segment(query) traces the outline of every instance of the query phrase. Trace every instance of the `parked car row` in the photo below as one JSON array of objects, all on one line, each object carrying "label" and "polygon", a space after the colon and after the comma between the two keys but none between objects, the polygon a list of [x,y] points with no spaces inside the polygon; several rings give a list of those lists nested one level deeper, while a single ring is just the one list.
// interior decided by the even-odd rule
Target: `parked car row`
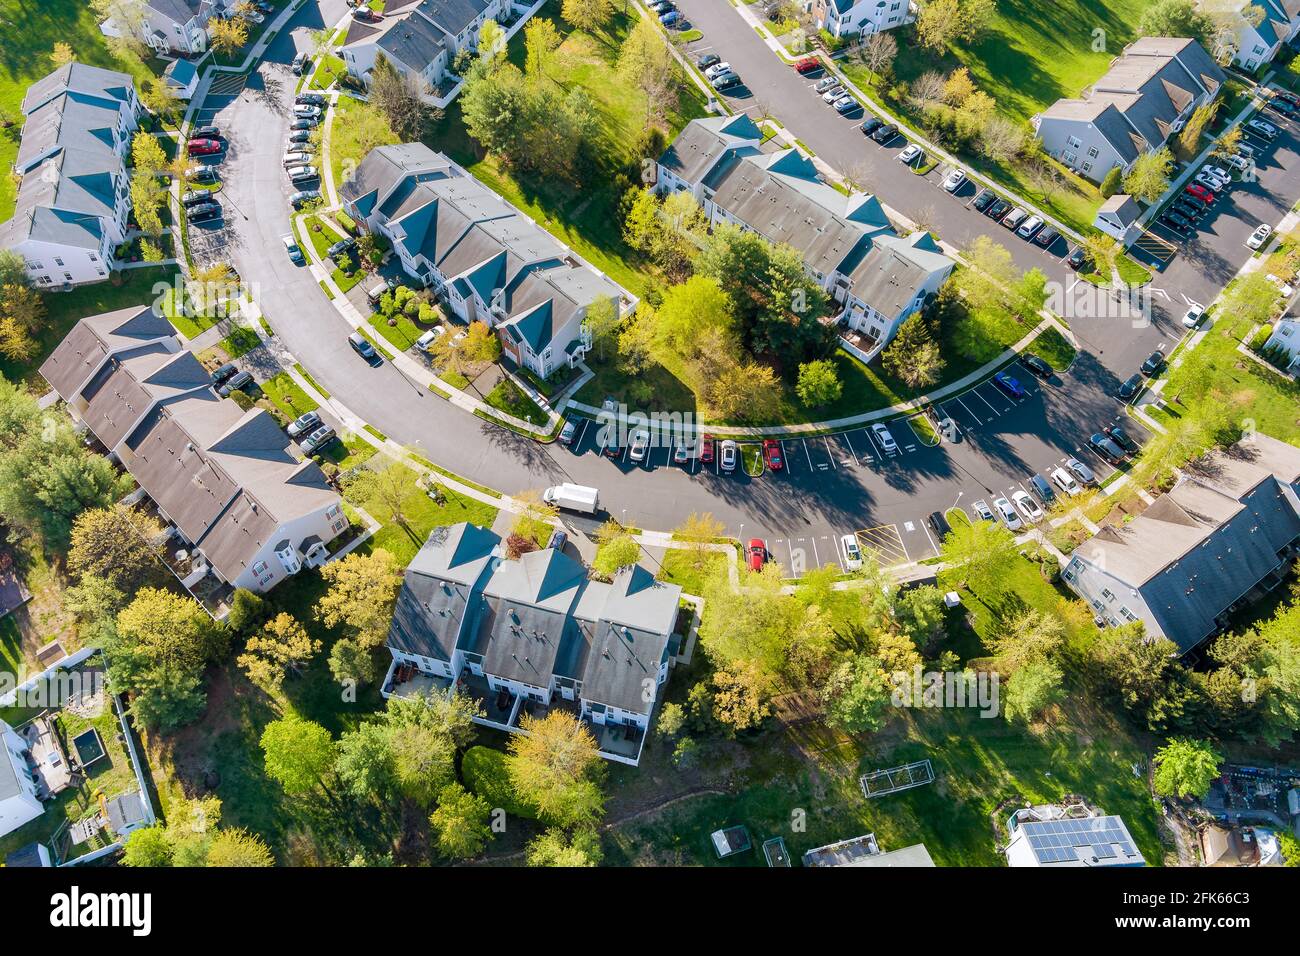
[{"label": "parked car row", "polygon": [[[319,168],[313,163],[313,153],[310,148],[311,128],[321,122],[328,101],[322,94],[309,92],[296,95],[293,110],[296,118],[290,128],[282,163],[290,182],[296,186],[303,186],[320,178]],[[296,191],[290,196],[290,204],[295,208],[301,208],[304,204],[320,197],[319,190],[303,188]]]},{"label": "parked car row", "polygon": [[685,27],[685,19],[671,0],[655,0],[648,5],[659,21],[665,27],[681,29]]},{"label": "parked car row", "polygon": [[715,54],[706,54],[697,61],[697,65],[702,71],[706,79],[715,90],[722,91],[732,88],[741,84],[740,78],[732,69],[731,65]]}]

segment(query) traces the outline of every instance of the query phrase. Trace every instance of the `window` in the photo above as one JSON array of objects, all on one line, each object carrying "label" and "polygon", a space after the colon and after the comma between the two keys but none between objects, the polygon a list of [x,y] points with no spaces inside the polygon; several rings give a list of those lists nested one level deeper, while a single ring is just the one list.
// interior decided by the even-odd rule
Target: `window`
[{"label": "window", "polygon": [[1103,588],[1101,594],[1108,602],[1112,602],[1116,599],[1114,593],[1107,588]]},{"label": "window", "polygon": [[1070,136],[1067,140],[1067,145],[1075,150],[1082,146],[1082,141],[1078,137]]},{"label": "window", "polygon": [[1091,158],[1097,158],[1099,155],[1099,151],[1097,147],[1090,147],[1087,152],[1087,155]]},{"label": "window", "polygon": [[1132,622],[1137,620],[1137,617],[1125,606],[1121,606],[1118,613],[1128,621]]},{"label": "window", "polygon": [[62,258],[56,257],[55,260],[56,265],[62,268],[65,264]]},{"label": "window", "polygon": [[74,279],[70,273],[65,272],[64,275],[65,281],[70,282]]},{"label": "window", "polygon": [[1072,151],[1066,151],[1061,154],[1064,161],[1070,164],[1074,164],[1077,160],[1077,153]]},{"label": "window", "polygon": [[1093,167],[1092,163],[1086,161],[1082,166],[1082,172],[1087,173],[1091,171]]}]

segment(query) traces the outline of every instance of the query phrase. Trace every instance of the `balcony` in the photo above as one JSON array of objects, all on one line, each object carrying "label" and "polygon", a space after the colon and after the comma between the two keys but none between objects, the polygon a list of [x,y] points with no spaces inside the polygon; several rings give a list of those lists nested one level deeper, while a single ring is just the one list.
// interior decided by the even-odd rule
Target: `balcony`
[{"label": "balcony", "polygon": [[587,727],[596,739],[598,749],[605,758],[634,766],[638,764],[647,733],[639,727],[619,724],[600,725],[584,719]]},{"label": "balcony", "polygon": [[413,665],[393,659],[382,685],[381,693],[385,698],[394,697],[410,698],[419,697],[431,697],[437,695],[446,695],[452,684],[450,677],[427,674]]},{"label": "balcony", "polygon": [[495,690],[488,686],[487,678],[464,671],[456,682],[456,692],[477,701],[483,709],[483,716],[475,721],[505,731],[517,731],[516,721],[519,708],[519,698],[507,690]]}]

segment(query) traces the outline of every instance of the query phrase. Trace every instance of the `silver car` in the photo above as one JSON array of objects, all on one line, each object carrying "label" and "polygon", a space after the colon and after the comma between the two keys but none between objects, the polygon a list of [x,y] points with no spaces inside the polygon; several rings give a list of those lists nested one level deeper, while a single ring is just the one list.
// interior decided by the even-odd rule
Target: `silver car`
[{"label": "silver car", "polygon": [[738,457],[738,447],[735,441],[729,439],[723,441],[720,446],[719,464],[722,471],[730,472],[735,470]]}]

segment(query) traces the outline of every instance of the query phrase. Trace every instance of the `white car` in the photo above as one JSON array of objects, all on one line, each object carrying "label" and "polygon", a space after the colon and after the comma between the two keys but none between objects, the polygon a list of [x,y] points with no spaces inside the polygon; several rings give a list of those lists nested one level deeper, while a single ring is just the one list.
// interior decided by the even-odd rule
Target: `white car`
[{"label": "white car", "polygon": [[1235,153],[1221,158],[1229,166],[1241,172],[1248,170],[1252,164],[1251,160],[1239,154]]},{"label": "white car", "polygon": [[283,165],[287,167],[310,164],[311,160],[311,155],[305,152],[299,151],[289,151],[284,154],[283,159]]},{"label": "white car", "polygon": [[828,104],[833,104],[847,94],[841,86],[836,86],[831,88],[822,95],[823,101]]},{"label": "white car", "polygon": [[1088,465],[1075,458],[1071,458],[1066,461],[1066,466],[1081,483],[1085,485],[1096,485],[1097,481],[1096,476]]},{"label": "white car", "polygon": [[638,429],[633,434],[631,438],[629,453],[629,459],[638,462],[645,459],[650,439],[650,435],[647,429]]},{"label": "white car", "polygon": [[996,522],[996,517],[985,500],[982,499],[974,501],[972,507],[977,517],[984,521],[991,522]]},{"label": "white car", "polygon": [[832,75],[825,77],[817,82],[814,86],[814,90],[819,94],[824,92],[832,87],[839,85],[839,79]]},{"label": "white car", "polygon": [[920,146],[914,143],[908,145],[899,153],[898,158],[901,162],[909,165],[920,158],[924,155]]},{"label": "white car", "polygon": [[290,166],[286,171],[291,182],[297,183],[317,179],[319,176],[319,171],[315,166],[309,165]]},{"label": "white car", "polygon": [[1053,482],[1063,491],[1068,495],[1075,496],[1081,493],[1082,489],[1072,474],[1070,474],[1065,468],[1058,467],[1052,471],[1050,476]]},{"label": "white car", "polygon": [[1289,298],[1294,293],[1294,289],[1290,285],[1274,274],[1267,274],[1265,278],[1276,286],[1281,294],[1285,297]]},{"label": "white car", "polygon": [[1194,304],[1189,307],[1182,319],[1182,324],[1188,328],[1194,328],[1201,320],[1204,316],[1204,310],[1200,305]]},{"label": "white car", "polygon": [[1272,227],[1266,224],[1261,224],[1252,233],[1246,241],[1246,245],[1253,250],[1258,250],[1267,242],[1272,233]]},{"label": "white car", "polygon": [[873,424],[871,427],[872,434],[883,450],[888,456],[892,457],[898,452],[898,447],[894,439],[886,427],[881,424]]},{"label": "white car", "polygon": [[1222,168],[1208,164],[1202,168],[1202,172],[1206,172],[1219,178],[1226,182],[1231,181],[1231,174]]},{"label": "white car", "polygon": [[726,60],[713,65],[704,71],[706,78],[711,80],[720,75],[731,71],[731,66]]},{"label": "white car", "polygon": [[846,568],[851,571],[856,571],[862,567],[862,555],[855,534],[846,534],[840,539]]},{"label": "white car", "polygon": [[1278,133],[1277,127],[1272,124],[1260,119],[1251,119],[1246,124],[1248,129],[1270,140],[1274,138]]},{"label": "white car", "polygon": [[308,104],[295,104],[293,108],[293,112],[296,117],[317,120],[321,117],[322,113],[319,107]]},{"label": "white car", "polygon": [[965,183],[966,178],[963,172],[959,169],[952,169],[943,180],[943,188],[950,193],[955,193]]},{"label": "white car", "polygon": [[1012,498],[1020,512],[1031,522],[1037,522],[1043,515],[1043,510],[1030,495],[1022,490],[1013,493]]},{"label": "white car", "polygon": [[416,348],[427,353],[430,349],[435,341],[446,331],[444,325],[437,325],[422,334],[416,341]]},{"label": "white car", "polygon": [[1000,514],[1009,529],[1013,531],[1017,531],[1023,527],[1023,522],[1020,517],[1010,503],[1005,497],[1000,497],[994,501],[994,506]]},{"label": "white car", "polygon": [[727,472],[731,472],[735,470],[738,457],[738,447],[734,440],[727,439],[722,442],[719,447],[719,465],[721,470]]},{"label": "white car", "polygon": [[1218,178],[1202,172],[1195,178],[1195,182],[1215,193],[1222,192],[1224,188],[1227,184]]}]

